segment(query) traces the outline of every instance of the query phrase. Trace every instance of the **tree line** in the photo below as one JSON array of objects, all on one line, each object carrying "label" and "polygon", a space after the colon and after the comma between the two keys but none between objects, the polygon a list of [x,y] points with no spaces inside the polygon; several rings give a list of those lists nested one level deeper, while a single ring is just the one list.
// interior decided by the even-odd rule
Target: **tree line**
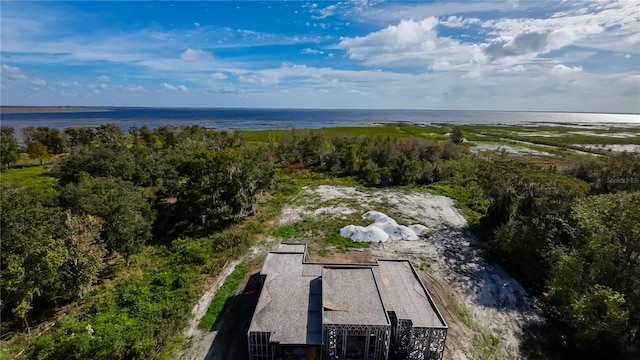
[{"label": "tree line", "polygon": [[[273,165],[262,158],[263,149],[247,147],[238,132],[223,132],[196,126],[189,127],[133,128],[126,134],[118,125],[108,124],[95,129],[85,128],[60,130],[48,128],[23,128],[22,133],[27,152],[30,144],[42,144],[48,152],[62,154],[50,168],[60,184],[53,192],[4,182],[0,183],[0,208],[2,219],[0,266],[2,273],[0,280],[2,291],[1,307],[3,319],[19,319],[28,331],[30,319],[37,318],[44,311],[81,298],[121,259],[127,267],[132,256],[139,253],[149,244],[172,244],[183,249],[180,239],[221,229],[253,212],[257,196],[271,187],[274,174]],[[43,357],[68,358],[75,350],[59,348],[63,333],[59,338],[43,337],[41,341],[53,341],[39,352]],[[176,254],[176,261],[200,265],[207,261],[197,252],[190,255],[188,246]],[[214,239],[211,250],[223,251],[237,244],[231,233]],[[183,280],[174,280],[165,285],[173,292],[186,286]],[[15,140],[15,132],[2,128],[3,148],[7,139]],[[132,357],[125,353],[110,347],[114,357]],[[112,324],[113,319],[104,323],[104,332]],[[172,287],[173,281],[180,281],[180,288]],[[171,294],[165,301],[175,301]],[[162,306],[176,306],[169,302]],[[139,321],[153,321],[140,317]],[[158,287],[150,283],[143,286]],[[141,352],[147,355],[148,347]]]}]

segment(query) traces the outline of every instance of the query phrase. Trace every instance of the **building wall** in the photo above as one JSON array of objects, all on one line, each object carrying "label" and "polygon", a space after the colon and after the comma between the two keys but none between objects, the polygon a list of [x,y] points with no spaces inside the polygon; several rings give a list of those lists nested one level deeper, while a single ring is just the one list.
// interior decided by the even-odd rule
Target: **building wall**
[{"label": "building wall", "polygon": [[390,343],[391,329],[389,325],[383,326],[328,324],[324,324],[323,329],[323,339],[322,358],[326,360],[336,360],[348,358],[352,358],[376,360],[387,360]]},{"label": "building wall", "polygon": [[389,317],[391,324],[391,342],[393,352],[408,360],[438,360],[442,359],[444,351],[446,336],[448,328],[414,327],[410,319],[397,319],[395,312],[389,311]]},{"label": "building wall", "polygon": [[408,359],[413,360],[441,360],[443,356],[447,331],[447,328],[437,328],[415,327],[411,329],[411,344]]},{"label": "building wall", "polygon": [[248,338],[249,358],[252,360],[275,360],[275,349],[274,345],[270,343],[271,332],[248,332]]}]

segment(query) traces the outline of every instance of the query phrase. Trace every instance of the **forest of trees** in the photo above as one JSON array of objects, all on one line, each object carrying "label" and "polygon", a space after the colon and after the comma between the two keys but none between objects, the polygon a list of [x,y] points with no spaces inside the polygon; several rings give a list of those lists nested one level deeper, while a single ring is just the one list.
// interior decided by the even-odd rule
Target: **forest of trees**
[{"label": "forest of trees", "polygon": [[[38,160],[63,153],[51,167],[59,185],[54,192],[0,182],[2,226],[1,232],[2,252],[0,256],[3,319],[19,320],[27,331],[31,322],[51,310],[80,299],[117,266],[120,257],[128,267],[130,258],[151,243],[168,244],[177,251],[170,269],[183,271],[162,273],[147,281],[116,290],[110,297],[96,304],[85,321],[72,321],[39,338],[34,356],[38,358],[145,358],[156,349],[160,333],[173,331],[177,323],[187,314],[188,284],[193,282],[193,264],[201,265],[206,262],[205,250],[191,248],[184,242],[189,236],[221,229],[251,213],[258,194],[270,188],[274,174],[273,166],[262,158],[262,149],[248,149],[238,133],[215,131],[196,126],[187,128],[131,129],[128,134],[114,124],[96,128],[67,129],[63,132],[47,128],[23,128],[22,133],[27,153]],[[223,237],[213,237],[208,252],[223,251],[238,244]],[[19,151],[13,130],[2,128],[3,147],[6,139],[13,141],[7,151]],[[17,156],[6,154],[2,148],[3,163],[8,166],[17,161]],[[88,324],[92,334],[101,335],[84,337]],[[42,153],[32,153],[33,146],[42,148]],[[72,339],[71,332],[79,335]]]},{"label": "forest of trees", "polygon": [[[253,212],[257,194],[271,190],[276,171],[289,172],[304,169],[337,177],[350,176],[367,186],[438,186],[450,188],[457,204],[476,216],[469,229],[475,233],[487,258],[499,262],[540,300],[549,316],[558,324],[562,335],[559,345],[568,358],[636,358],[640,356],[640,159],[639,154],[622,154],[603,157],[582,157],[567,167],[539,166],[505,154],[471,155],[458,132],[448,142],[412,137],[401,138],[333,135],[319,131],[285,130],[276,142],[246,144],[240,132],[222,132],[196,127],[130,128],[127,134],[116,125],[104,125],[97,128],[69,128],[61,131],[44,128],[22,129],[26,152],[40,161],[61,153],[52,169],[60,184],[55,194],[2,183],[2,311],[27,324],[36,306],[54,306],[81,298],[111,265],[114,255],[127,260],[148,244],[172,238],[179,264],[204,263],[204,258],[181,237],[212,229],[220,230]],[[128,312],[92,318],[91,331],[83,331],[89,322],[72,322],[41,338],[34,353],[40,358],[80,358],[87,354],[107,354],[115,350],[120,358],[146,357],[154,346],[153,337],[131,338],[127,331],[158,334],[175,325],[169,313],[184,313],[189,309],[169,305],[184,297],[180,283],[192,280],[192,271],[165,273],[131,288],[122,289],[93,308],[93,314],[107,313],[117,305],[147,309],[141,313]],[[2,128],[2,162],[6,167],[16,162],[18,147],[12,130]],[[218,235],[214,251],[221,251],[237,242]],[[131,320],[134,316],[158,319],[155,326]],[[64,337],[70,333],[84,334],[72,342]],[[87,333],[103,334],[99,342]]]}]

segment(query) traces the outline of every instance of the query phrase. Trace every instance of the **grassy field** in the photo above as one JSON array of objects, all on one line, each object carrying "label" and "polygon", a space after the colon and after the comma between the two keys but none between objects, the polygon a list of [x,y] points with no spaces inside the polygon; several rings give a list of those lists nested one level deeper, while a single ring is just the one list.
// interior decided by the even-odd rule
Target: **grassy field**
[{"label": "grassy field", "polygon": [[305,218],[302,220],[291,224],[278,227],[273,231],[272,235],[282,241],[307,241],[311,239],[320,246],[320,249],[325,251],[330,247],[342,251],[354,248],[361,248],[368,247],[370,243],[362,242],[354,242],[340,235],[340,229],[345,226],[350,225],[357,225],[366,226],[371,222],[364,220],[358,215],[347,218],[339,219],[331,217],[323,217]]},{"label": "grassy field", "polygon": [[0,181],[7,182],[16,183],[20,185],[46,190],[53,190],[58,184],[58,182],[44,166],[28,166],[28,167],[8,169],[0,171]]},{"label": "grassy field", "polygon": [[[298,129],[294,131],[307,132],[311,131],[321,134],[332,134],[350,136],[371,135],[385,137],[398,137],[411,136],[427,138],[438,140],[444,140],[448,139],[447,133],[453,129],[449,127],[410,124],[382,124],[377,126],[355,127],[343,127],[323,128],[310,130],[306,129]],[[278,141],[284,132],[289,130],[262,130],[258,131],[242,131],[248,141],[252,141],[268,143],[272,141]]]},{"label": "grassy field", "polygon": [[206,313],[199,323],[198,327],[203,330],[207,331],[211,329],[216,321],[218,316],[222,310],[228,298],[230,298],[236,291],[238,287],[248,272],[248,265],[245,263],[240,263],[235,269],[227,278],[221,288],[216,293]]}]

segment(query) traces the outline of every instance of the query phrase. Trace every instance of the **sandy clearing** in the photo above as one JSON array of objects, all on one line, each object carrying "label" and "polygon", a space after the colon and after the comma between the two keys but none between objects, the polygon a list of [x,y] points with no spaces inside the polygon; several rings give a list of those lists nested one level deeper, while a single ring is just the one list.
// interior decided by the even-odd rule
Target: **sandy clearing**
[{"label": "sandy clearing", "polygon": [[459,360],[476,358],[480,356],[472,343],[473,338],[485,334],[490,334],[500,340],[494,352],[502,358],[519,357],[520,339],[524,325],[530,322],[542,320],[541,313],[534,301],[520,285],[497,265],[486,262],[474,244],[477,240],[465,230],[467,223],[465,218],[455,206],[452,199],[426,193],[389,190],[362,191],[352,187],[322,185],[314,188],[308,187],[299,195],[301,199],[319,199],[323,202],[337,203],[343,198],[343,212],[331,212],[321,203],[314,208],[309,205],[286,206],[280,219],[280,224],[287,224],[320,213],[328,213],[338,217],[349,211],[354,212],[362,209],[376,210],[375,204],[384,201],[392,207],[396,216],[400,216],[409,221],[421,223],[430,229],[430,235],[417,241],[392,241],[380,244],[373,244],[367,249],[372,258],[409,258],[418,266],[425,265],[430,269],[425,273],[437,286],[426,285],[439,298],[447,309],[452,306],[446,302],[457,302],[471,320],[470,326],[465,325],[454,312],[446,310],[452,330],[448,338],[446,358]]},{"label": "sandy clearing", "polygon": [[536,150],[523,147],[519,147],[502,144],[492,143],[476,143],[476,146],[471,147],[471,152],[490,151],[501,151],[503,150],[510,154],[519,155],[537,155],[552,156],[553,154],[547,152],[541,151]]},{"label": "sandy clearing", "polygon": [[[386,202],[398,209],[397,213],[403,216],[405,220],[415,219],[430,229],[436,229],[443,226],[464,227],[468,224],[466,219],[455,207],[453,201],[447,197],[418,192],[406,193],[389,190],[381,190],[370,192],[362,191],[353,187],[321,185],[315,188],[306,187],[297,199],[308,199],[308,203],[304,205],[294,205],[285,207],[277,224],[283,225],[299,221],[306,217],[324,214],[338,216],[347,215],[360,212],[364,209],[372,209],[378,204]],[[312,199],[319,199],[321,204],[312,204]],[[342,203],[335,204],[338,199],[349,200]],[[354,208],[353,203],[358,204],[358,208]]]}]

